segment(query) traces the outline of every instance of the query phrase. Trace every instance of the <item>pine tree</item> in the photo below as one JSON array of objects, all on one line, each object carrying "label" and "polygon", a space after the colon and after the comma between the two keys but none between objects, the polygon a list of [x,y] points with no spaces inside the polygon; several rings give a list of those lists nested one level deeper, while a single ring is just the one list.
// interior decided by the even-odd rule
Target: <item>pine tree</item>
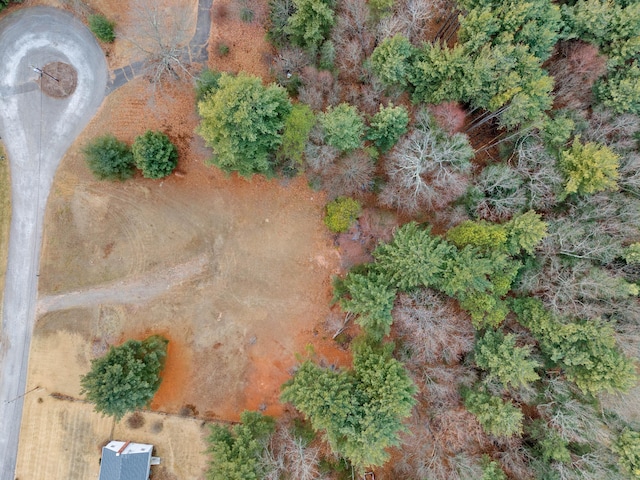
[{"label": "pine tree", "polygon": [[362,326],[370,337],[375,341],[379,341],[389,333],[393,319],[391,314],[396,294],[395,288],[389,286],[387,278],[372,271],[366,275],[350,273],[343,283],[350,298],[340,299],[340,305],[345,311],[358,314],[357,323]]},{"label": "pine tree", "polygon": [[406,37],[399,34],[390,38],[386,38],[376,47],[371,56],[371,67],[374,73],[385,85],[390,86],[406,87],[410,67],[412,62],[411,58],[413,54],[414,48]]},{"label": "pine tree", "polygon": [[81,378],[81,393],[86,395],[87,400],[95,404],[95,410],[103,414],[113,416],[118,421],[127,413],[148,406],[159,387],[162,380],[160,374],[164,366],[168,341],[160,336],[152,336],[142,341],[130,340],[119,346],[110,348],[109,352],[104,356],[91,361],[91,370]]},{"label": "pine tree", "polygon": [[377,247],[373,254],[377,262],[375,267],[387,277],[391,285],[405,291],[421,286],[433,286],[440,281],[448,257],[453,248],[438,237],[430,234],[430,228],[421,228],[414,222],[410,222],[397,230],[391,242]]},{"label": "pine tree", "polygon": [[264,478],[265,470],[260,457],[265,448],[268,438],[274,430],[275,422],[271,417],[267,417],[258,412],[244,411],[241,415],[241,423],[230,428],[224,425],[215,424],[211,425],[211,433],[207,440],[209,444],[207,451],[212,457],[210,467],[206,474],[207,480],[259,480]]},{"label": "pine tree", "polygon": [[232,75],[223,72],[218,80],[218,88],[198,103],[198,109],[201,119],[197,131],[214,151],[212,162],[226,173],[236,172],[248,178],[254,174],[270,174],[273,170],[271,155],[282,142],[281,135],[287,116],[292,108],[286,92],[283,88],[275,85],[264,87],[260,78],[246,74]]},{"label": "pine tree", "polygon": [[634,479],[640,479],[640,432],[634,431],[626,428],[618,437],[613,445],[613,450],[618,456],[618,462],[627,473]]},{"label": "pine tree", "polygon": [[521,324],[529,329],[538,340],[542,351],[552,361],[561,366],[565,371],[568,379],[574,382],[584,393],[593,394],[605,391],[610,393],[627,391],[638,380],[633,361],[624,355],[617,346],[613,328],[599,320],[578,320],[568,323],[561,323],[544,307],[541,301],[529,297],[511,300],[511,306]]},{"label": "pine tree", "polygon": [[498,224],[493,224],[482,220],[477,222],[471,221],[465,221],[448,231],[446,236],[449,241],[461,249],[469,245],[476,246],[480,251],[503,250],[507,242],[507,233],[504,227]]},{"label": "pine tree", "polygon": [[144,177],[147,178],[158,179],[170,175],[177,165],[178,157],[178,152],[176,147],[164,133],[157,131],[149,131],[142,135],[135,138],[131,149],[135,165],[141,170]]},{"label": "pine tree", "polygon": [[317,52],[323,42],[328,36],[335,21],[334,14],[335,2],[331,0],[292,0],[296,11],[287,19],[287,24],[284,30],[288,35],[292,43],[304,49],[313,54]]},{"label": "pine tree", "polygon": [[515,387],[524,386],[540,378],[535,370],[541,366],[538,362],[529,358],[531,347],[517,347],[515,335],[505,335],[500,331],[487,330],[483,337],[478,340],[475,347],[475,362],[478,367],[487,371],[490,378],[497,378],[505,387]]},{"label": "pine tree", "polygon": [[326,144],[336,148],[341,151],[348,151],[356,149],[361,146],[365,127],[364,121],[356,107],[346,103],[342,103],[336,107],[329,107],[326,112],[319,114],[318,119],[319,123],[322,127]]},{"label": "pine tree", "polygon": [[394,146],[400,137],[407,132],[407,126],[409,119],[407,109],[403,106],[395,106],[390,104],[386,107],[380,105],[379,110],[371,119],[367,135],[367,139],[373,142],[382,152],[386,152]]},{"label": "pine tree", "polygon": [[522,429],[523,414],[521,410],[509,402],[480,390],[465,389],[462,394],[465,406],[469,412],[475,416],[485,432],[496,437],[510,437],[514,435],[521,435]]},{"label": "pine tree", "polygon": [[513,218],[504,225],[508,238],[507,248],[511,255],[516,255],[523,251],[531,256],[534,252],[534,248],[547,236],[547,225],[535,211],[530,210]]},{"label": "pine tree", "polygon": [[93,139],[83,150],[87,164],[95,177],[100,180],[124,180],[129,178],[133,175],[134,169],[134,165],[133,156],[131,150],[127,144],[118,140],[112,135],[109,134]]},{"label": "pine tree", "polygon": [[402,420],[408,416],[413,408],[416,389],[403,366],[391,356],[392,346],[375,348],[365,343],[354,345],[354,371],[333,371],[321,368],[309,361],[303,363],[292,379],[284,385],[281,400],[293,403],[311,422],[314,429],[324,431],[333,451],[348,459],[358,471],[362,472],[368,467],[383,465],[390,458],[386,448],[399,444],[398,434],[403,429]]},{"label": "pine tree", "polygon": [[570,150],[563,151],[559,164],[566,177],[564,196],[576,193],[581,194],[590,194],[605,190],[617,190],[617,184],[619,160],[619,156],[606,146],[590,142],[583,145],[577,136]]}]

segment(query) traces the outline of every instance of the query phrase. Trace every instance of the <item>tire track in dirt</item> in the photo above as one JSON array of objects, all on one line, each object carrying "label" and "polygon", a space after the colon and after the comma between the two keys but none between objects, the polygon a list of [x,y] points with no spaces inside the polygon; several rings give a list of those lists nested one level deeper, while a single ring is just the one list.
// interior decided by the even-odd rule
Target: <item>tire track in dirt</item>
[{"label": "tire track in dirt", "polygon": [[57,295],[43,296],[39,298],[37,306],[37,317],[53,311],[104,304],[142,303],[163,293],[204,272],[210,260],[208,255],[202,255],[190,261],[162,271],[150,272],[143,276],[130,278],[101,286]]}]

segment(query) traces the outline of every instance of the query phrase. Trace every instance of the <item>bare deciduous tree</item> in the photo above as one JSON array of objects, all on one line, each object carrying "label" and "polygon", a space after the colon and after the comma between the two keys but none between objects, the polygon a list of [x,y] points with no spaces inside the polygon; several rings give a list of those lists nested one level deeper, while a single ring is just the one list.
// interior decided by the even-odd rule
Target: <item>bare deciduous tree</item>
[{"label": "bare deciduous tree", "polygon": [[419,112],[413,130],[399,142],[389,156],[386,169],[389,180],[380,195],[380,201],[385,205],[394,207],[412,213],[416,213],[423,209],[440,209],[466,192],[468,181],[467,175],[471,167],[470,159],[474,156],[466,135],[460,134],[449,136],[436,125],[425,110]]},{"label": "bare deciduous tree", "polygon": [[183,75],[192,76],[189,70],[189,57],[186,48],[191,38],[195,21],[192,5],[174,5],[165,0],[134,0],[131,7],[133,22],[135,26],[133,34],[124,37],[145,55],[149,77],[154,84],[159,84],[166,75],[176,79]]},{"label": "bare deciduous tree", "polygon": [[560,106],[577,110],[587,109],[593,102],[593,85],[597,79],[606,73],[606,57],[600,55],[596,46],[585,42],[573,40],[560,44],[557,58],[549,65],[549,73],[555,78],[555,87],[556,101]]},{"label": "bare deciduous tree", "polygon": [[340,100],[340,84],[329,71],[319,70],[312,66],[303,67],[300,77],[303,83],[299,90],[299,100],[304,103],[307,103],[313,110],[318,111],[322,110],[329,106],[334,106],[338,104]]},{"label": "bare deciduous tree", "polygon": [[291,426],[287,424],[279,424],[275,433],[271,437],[268,449],[264,460],[268,468],[268,473],[265,477],[265,480],[277,480],[281,479],[294,478],[298,480],[317,480],[323,478],[320,474],[318,468],[321,457],[319,448],[315,446],[307,445],[305,441],[291,433]]},{"label": "bare deciduous tree", "polygon": [[429,290],[421,290],[411,294],[399,294],[393,312],[395,330],[405,346],[410,349],[411,353],[408,362],[418,365],[426,363],[442,362],[449,363],[460,361],[464,355],[473,349],[475,333],[470,320],[466,314],[455,307],[451,301]]}]

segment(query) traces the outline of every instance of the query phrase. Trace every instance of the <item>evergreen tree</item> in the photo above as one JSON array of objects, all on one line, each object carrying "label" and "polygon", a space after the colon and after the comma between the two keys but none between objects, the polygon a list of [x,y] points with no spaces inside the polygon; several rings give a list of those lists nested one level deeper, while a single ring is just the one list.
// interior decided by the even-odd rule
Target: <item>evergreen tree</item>
[{"label": "evergreen tree", "polygon": [[523,414],[521,410],[509,402],[497,397],[483,391],[468,389],[464,389],[462,394],[465,406],[469,412],[475,416],[485,432],[496,437],[510,437],[514,435],[521,435],[522,429]]},{"label": "evergreen tree", "polygon": [[591,142],[583,144],[579,141],[579,137],[576,137],[570,150],[563,151],[559,164],[566,177],[564,196],[576,193],[581,194],[589,194],[605,190],[613,190],[617,189],[619,158],[612,150],[603,145],[598,145]]},{"label": "evergreen tree", "polygon": [[550,360],[562,366],[569,380],[573,381],[584,393],[593,394],[605,391],[610,392],[626,392],[637,380],[634,363],[617,348],[613,327],[598,320],[579,320],[568,323],[561,323],[544,307],[541,301],[531,298],[522,298],[511,301],[513,311],[517,314],[519,322],[530,330],[540,343],[540,347]]},{"label": "evergreen tree", "polygon": [[148,406],[161,383],[160,374],[164,366],[168,341],[160,336],[152,336],[142,341],[130,340],[117,347],[111,347],[108,353],[104,356],[91,361],[91,370],[81,378],[81,394],[86,394],[87,400],[95,404],[95,410],[103,414],[113,416],[118,421],[127,413]]},{"label": "evergreen tree", "polygon": [[446,235],[448,241],[449,241],[461,249],[469,245],[476,246],[480,251],[504,250],[507,240],[507,233],[505,228],[498,224],[493,224],[482,220],[477,222],[471,221],[465,221],[448,231]]},{"label": "evergreen tree", "polygon": [[531,347],[517,347],[515,335],[505,335],[500,331],[487,330],[483,337],[478,340],[475,347],[475,362],[478,367],[488,372],[490,378],[496,378],[507,387],[515,387],[524,386],[540,378],[535,371],[541,364],[529,358]]},{"label": "evergreen tree", "polygon": [[304,49],[313,54],[316,54],[322,43],[328,36],[335,22],[334,15],[335,4],[333,0],[292,0],[296,11],[288,18],[285,31],[289,36],[292,43]]},{"label": "evergreen tree", "polygon": [[359,148],[362,144],[362,139],[365,128],[364,120],[355,107],[346,103],[342,103],[336,107],[329,107],[326,112],[319,114],[318,120],[324,132],[324,138],[327,145],[334,147],[341,151],[349,151]]},{"label": "evergreen tree", "polygon": [[214,151],[212,163],[227,173],[236,172],[245,177],[250,177],[254,174],[270,174],[273,170],[271,155],[282,142],[281,134],[291,107],[286,91],[281,87],[274,85],[264,87],[258,77],[242,74],[235,76],[223,72],[218,81],[218,88],[198,103],[198,109],[201,119],[197,131]]},{"label": "evergreen tree", "polygon": [[375,249],[373,255],[377,262],[375,267],[387,277],[390,284],[404,291],[423,286],[432,286],[439,282],[452,247],[438,237],[430,235],[430,228],[420,228],[415,222],[410,222],[397,230],[391,242],[386,244],[382,244]]},{"label": "evergreen tree", "polygon": [[92,140],[83,150],[87,164],[95,177],[100,180],[124,180],[129,178],[133,175],[134,167],[133,156],[130,149],[127,144],[118,140],[112,135],[105,135]]},{"label": "evergreen tree", "polygon": [[540,215],[534,211],[530,210],[515,217],[504,225],[508,237],[507,246],[508,252],[512,255],[516,255],[523,251],[529,255],[533,255],[534,249],[547,235],[547,224],[542,220]]},{"label": "evergreen tree", "polygon": [[386,38],[376,47],[371,56],[371,67],[374,73],[385,85],[390,86],[406,87],[410,67],[412,63],[411,58],[414,52],[414,48],[406,37],[399,34],[390,38]]},{"label": "evergreen tree", "polygon": [[206,474],[207,480],[262,480],[266,472],[261,460],[261,455],[265,449],[268,438],[274,430],[275,422],[271,417],[267,417],[258,412],[244,411],[241,415],[241,423],[230,428],[226,425],[212,424],[211,433],[207,440],[209,444],[207,451],[212,457],[210,467]]},{"label": "evergreen tree", "polygon": [[340,304],[344,311],[358,314],[357,323],[362,326],[370,337],[375,341],[379,341],[388,334],[393,320],[391,314],[396,294],[395,288],[389,286],[387,278],[373,271],[366,275],[350,273],[345,280],[344,285],[349,297],[340,299]]},{"label": "evergreen tree", "polygon": [[634,479],[640,479],[640,433],[626,428],[618,437],[613,445],[613,450],[618,456],[618,462],[625,471]]},{"label": "evergreen tree", "polygon": [[303,164],[303,155],[309,135],[315,123],[315,117],[312,110],[308,105],[302,103],[298,103],[293,105],[290,112],[285,119],[282,136],[282,142],[276,154],[277,159],[281,162],[289,161],[294,166]]},{"label": "evergreen tree", "polygon": [[407,109],[403,106],[398,106],[394,107],[392,103],[385,107],[380,104],[379,111],[371,119],[367,135],[367,139],[372,141],[382,152],[386,152],[394,146],[400,137],[406,133],[409,119]]},{"label": "evergreen tree", "polygon": [[141,170],[144,177],[147,178],[158,179],[170,175],[177,165],[178,157],[178,152],[175,146],[163,132],[149,130],[143,135],[136,137],[132,146],[133,159],[137,167]]},{"label": "evergreen tree", "polygon": [[401,421],[409,415],[414,404],[415,387],[401,364],[391,357],[392,345],[376,348],[364,343],[354,345],[354,371],[333,371],[321,368],[309,361],[303,363],[292,379],[284,385],[281,400],[293,403],[311,422],[314,429],[324,431],[334,452],[347,458],[360,473],[369,467],[382,465],[390,458],[386,448],[399,444],[398,433],[403,429]]}]

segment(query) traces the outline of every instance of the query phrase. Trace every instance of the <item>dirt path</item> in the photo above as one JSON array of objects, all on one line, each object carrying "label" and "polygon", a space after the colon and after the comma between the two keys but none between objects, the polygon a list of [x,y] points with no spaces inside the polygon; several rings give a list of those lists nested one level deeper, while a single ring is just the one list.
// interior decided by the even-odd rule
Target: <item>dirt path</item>
[{"label": "dirt path", "polygon": [[46,313],[54,311],[80,307],[86,307],[107,304],[143,303],[164,293],[203,272],[210,261],[207,255],[202,255],[189,262],[138,277],[124,280],[97,287],[56,295],[42,296],[38,299],[36,317],[40,317]]},{"label": "dirt path", "polygon": [[[42,221],[48,195],[58,163],[68,148],[97,110],[103,99],[107,77],[107,69],[103,53],[91,33],[72,16],[59,10],[46,7],[36,7],[19,11],[3,19],[0,25],[0,132],[5,141],[11,165],[12,187],[12,212],[0,352],[0,480],[13,480],[17,450],[29,352],[34,319],[40,246],[42,235]],[[77,71],[77,89],[67,99],[54,99],[43,95],[36,83],[39,78],[33,67],[42,67],[56,61],[72,65]]]}]

